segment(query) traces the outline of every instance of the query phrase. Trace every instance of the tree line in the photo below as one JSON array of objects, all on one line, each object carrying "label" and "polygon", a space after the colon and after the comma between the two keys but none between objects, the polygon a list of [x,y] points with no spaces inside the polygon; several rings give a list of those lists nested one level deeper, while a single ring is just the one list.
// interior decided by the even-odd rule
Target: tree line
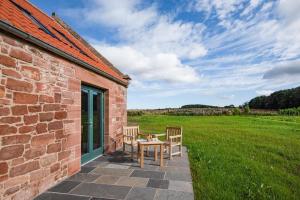
[{"label": "tree line", "polygon": [[300,107],[300,87],[290,89],[282,90],[274,92],[268,96],[259,96],[252,99],[248,102],[248,104],[250,108],[259,109],[278,109],[295,108]]},{"label": "tree line", "polygon": [[185,105],[181,106],[182,109],[191,108],[220,108],[217,106],[208,105],[200,104],[187,104],[189,105]]}]

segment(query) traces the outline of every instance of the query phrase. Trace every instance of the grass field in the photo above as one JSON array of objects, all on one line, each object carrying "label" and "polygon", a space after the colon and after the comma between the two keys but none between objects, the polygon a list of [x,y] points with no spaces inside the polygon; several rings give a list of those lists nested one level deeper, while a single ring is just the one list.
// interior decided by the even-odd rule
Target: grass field
[{"label": "grass field", "polygon": [[193,179],[193,185],[196,199],[300,199],[300,117],[285,117],[275,116],[271,117],[239,116],[209,116],[205,117],[189,116],[155,116],[147,115],[145,116],[129,117],[129,123],[139,124],[143,131],[163,132],[166,125],[179,125],[183,126],[184,138],[184,145],[188,147]]}]

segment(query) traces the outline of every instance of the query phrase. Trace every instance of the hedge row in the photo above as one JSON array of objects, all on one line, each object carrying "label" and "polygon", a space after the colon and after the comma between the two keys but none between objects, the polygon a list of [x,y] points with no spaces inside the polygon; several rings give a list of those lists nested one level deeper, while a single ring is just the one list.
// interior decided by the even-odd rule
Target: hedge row
[{"label": "hedge row", "polygon": [[148,115],[164,115],[185,116],[210,116],[231,115],[278,115],[278,112],[273,110],[262,110],[252,109],[250,111],[249,107],[241,108],[236,108],[238,107],[234,108],[190,108],[186,109],[178,108],[158,109],[154,109],[150,110],[151,109],[139,110],[128,110],[128,116],[139,116],[147,114]]},{"label": "hedge row", "polygon": [[300,116],[300,107],[296,108],[281,109],[279,110],[279,114],[281,115],[296,116]]}]

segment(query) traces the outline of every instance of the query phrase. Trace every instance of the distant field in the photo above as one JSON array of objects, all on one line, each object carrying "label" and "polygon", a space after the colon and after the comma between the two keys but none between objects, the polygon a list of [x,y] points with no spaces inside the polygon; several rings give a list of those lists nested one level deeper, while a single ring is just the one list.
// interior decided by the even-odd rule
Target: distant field
[{"label": "distant field", "polygon": [[193,183],[196,199],[300,199],[300,117],[293,117],[271,116],[266,117],[242,116],[170,116],[146,115],[144,116],[129,117],[129,123],[138,123],[143,131],[163,132],[166,125],[182,125],[184,130],[184,145],[188,146],[193,179]]}]

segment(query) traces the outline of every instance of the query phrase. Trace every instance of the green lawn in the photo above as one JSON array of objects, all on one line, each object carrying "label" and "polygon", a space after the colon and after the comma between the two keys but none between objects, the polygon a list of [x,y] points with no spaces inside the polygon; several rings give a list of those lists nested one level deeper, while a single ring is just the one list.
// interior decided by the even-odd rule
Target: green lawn
[{"label": "green lawn", "polygon": [[163,132],[166,125],[179,125],[183,126],[184,137],[183,140],[189,151],[189,156],[193,179],[193,185],[196,199],[300,199],[300,117],[281,117],[277,116],[267,117],[241,116],[140,116],[136,117],[129,117],[129,123],[139,124],[143,131]]}]

